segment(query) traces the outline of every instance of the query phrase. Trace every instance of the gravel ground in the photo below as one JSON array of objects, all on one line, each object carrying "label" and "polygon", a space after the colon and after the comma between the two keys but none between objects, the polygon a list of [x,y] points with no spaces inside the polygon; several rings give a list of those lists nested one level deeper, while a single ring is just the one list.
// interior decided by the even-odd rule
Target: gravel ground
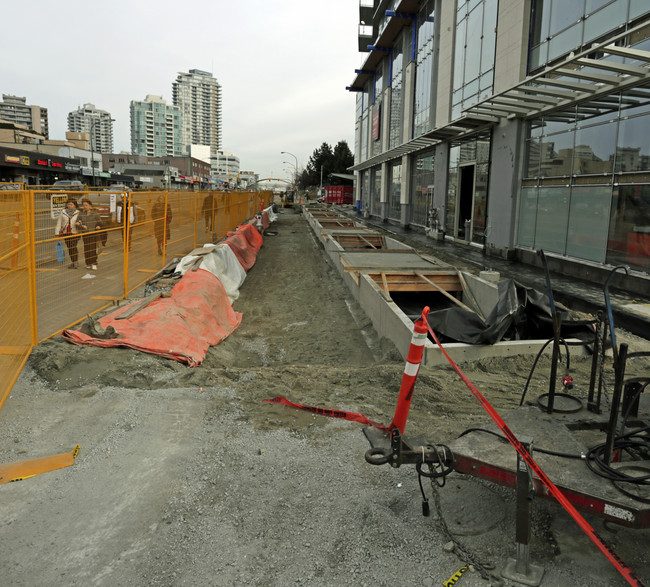
[{"label": "gravel ground", "polygon": [[[425,485],[432,515],[423,518],[417,476],[413,468],[370,467],[363,458],[368,445],[359,424],[318,416],[262,401],[280,394],[301,404],[361,412],[374,421],[390,423],[404,364],[390,341],[380,340],[319,247],[302,216],[287,209],[273,227],[233,307],[244,314],[242,326],[220,345],[210,349],[202,366],[194,368],[131,350],[76,347],[56,338],[38,345],[0,414],[0,463],[81,449],[74,466],[1,486],[0,538],[5,546],[0,561],[2,585],[206,585],[387,585],[414,586],[441,585],[466,564],[473,563],[457,585],[516,584],[497,577],[508,557],[514,556],[514,494],[509,490],[454,472],[441,489]],[[546,569],[542,585],[625,585],[615,569],[556,504],[535,499],[531,524],[531,562]],[[406,432],[446,444],[462,430],[487,421],[481,409],[450,369],[421,369]],[[465,372],[499,412],[516,407],[532,358],[511,357],[463,365]],[[650,579],[649,531],[613,527],[591,517],[589,521],[641,578]],[[575,361],[575,381],[589,373],[590,359]],[[534,381],[528,394],[540,393],[546,383]],[[648,343],[630,338],[637,347]],[[549,369],[543,358],[538,369]]]}]

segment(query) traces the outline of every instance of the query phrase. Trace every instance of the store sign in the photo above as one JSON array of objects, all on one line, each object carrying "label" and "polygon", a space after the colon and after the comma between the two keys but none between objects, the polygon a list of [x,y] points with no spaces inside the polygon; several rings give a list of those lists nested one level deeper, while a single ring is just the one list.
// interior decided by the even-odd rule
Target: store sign
[{"label": "store sign", "polygon": [[26,166],[30,165],[30,158],[27,156],[22,156],[21,155],[20,160],[21,165],[26,165]]},{"label": "store sign", "polygon": [[20,157],[16,156],[5,155],[5,162],[12,163],[20,163]]}]

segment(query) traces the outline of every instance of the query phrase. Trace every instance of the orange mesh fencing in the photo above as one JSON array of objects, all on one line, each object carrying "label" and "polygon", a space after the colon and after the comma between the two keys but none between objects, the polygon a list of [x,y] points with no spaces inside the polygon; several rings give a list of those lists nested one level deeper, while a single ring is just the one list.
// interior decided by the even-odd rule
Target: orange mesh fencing
[{"label": "orange mesh fencing", "polygon": [[[0,383],[0,409],[28,358],[33,345],[81,321],[89,314],[95,313],[128,296],[175,257],[183,257],[199,245],[220,240],[231,230],[248,220],[271,202],[272,192],[174,191],[116,191],[109,188],[89,188],[74,192],[69,185],[63,191],[45,186],[30,190],[0,190],[0,341],[0,370],[5,376]],[[79,206],[85,198],[100,224],[83,229],[79,225],[68,233],[65,229],[67,220],[61,221],[70,200],[75,200]]]}]

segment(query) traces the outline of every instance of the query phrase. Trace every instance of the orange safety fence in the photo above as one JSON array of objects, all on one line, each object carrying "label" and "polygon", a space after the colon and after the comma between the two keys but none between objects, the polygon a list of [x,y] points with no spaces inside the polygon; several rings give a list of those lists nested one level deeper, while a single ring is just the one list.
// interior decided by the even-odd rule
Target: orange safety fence
[{"label": "orange safety fence", "polygon": [[[116,301],[127,297],[175,257],[182,257],[198,246],[221,240],[228,233],[251,218],[272,200],[272,192],[176,191],[161,190],[113,191],[108,188],[92,188],[77,192],[68,188],[65,192],[47,187],[20,191],[0,190],[0,341],[0,371],[5,375],[0,382],[0,409],[11,390],[34,345],[83,320],[87,315],[103,310]],[[81,214],[74,220],[78,232],[64,230],[65,221],[60,221],[69,201],[74,199],[81,209],[86,198],[100,223],[82,230]],[[98,220],[96,216],[87,216],[92,221]]]}]

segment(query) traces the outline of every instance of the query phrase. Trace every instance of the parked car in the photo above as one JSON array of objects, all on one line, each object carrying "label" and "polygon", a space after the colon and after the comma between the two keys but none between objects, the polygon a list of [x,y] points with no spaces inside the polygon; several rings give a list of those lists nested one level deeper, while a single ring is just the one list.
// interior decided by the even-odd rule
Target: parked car
[{"label": "parked car", "polygon": [[78,180],[56,180],[52,186],[52,189],[57,190],[66,190],[81,191],[85,189],[85,184]]}]

